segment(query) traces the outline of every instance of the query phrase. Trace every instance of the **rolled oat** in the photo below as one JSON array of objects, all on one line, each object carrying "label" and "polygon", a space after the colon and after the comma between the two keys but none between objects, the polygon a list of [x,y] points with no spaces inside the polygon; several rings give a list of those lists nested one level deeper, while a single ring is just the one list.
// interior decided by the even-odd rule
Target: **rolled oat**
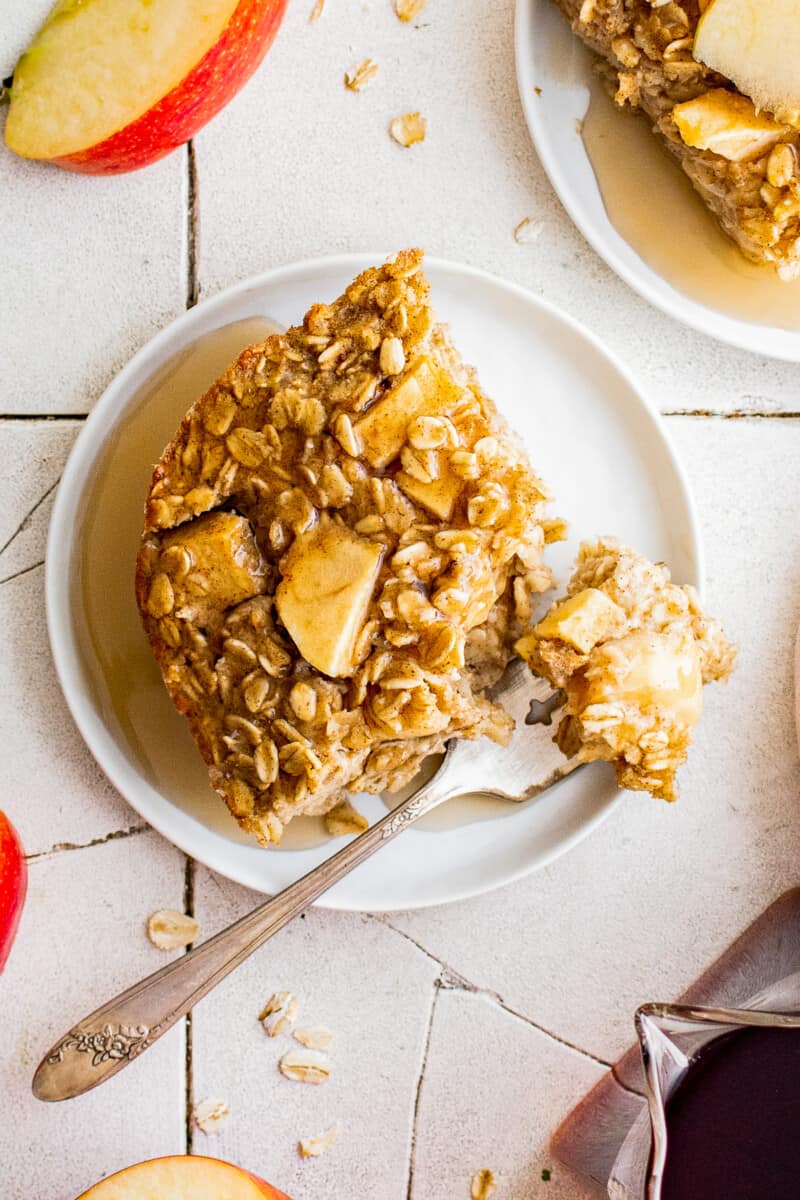
[{"label": "rolled oat", "polygon": [[324,1083],[329,1077],[331,1068],[328,1056],[322,1051],[305,1048],[288,1051],[279,1061],[279,1069],[284,1076],[290,1080],[307,1084],[318,1085]]},{"label": "rolled oat", "polygon": [[198,923],[193,917],[175,910],[158,910],[149,917],[146,925],[148,938],[158,949],[169,950],[187,946],[196,940],[200,928]]},{"label": "rolled oat", "polygon": [[258,1018],[269,1037],[275,1037],[290,1031],[297,1017],[299,1010],[299,1004],[297,998],[289,992],[278,992],[271,996]]}]

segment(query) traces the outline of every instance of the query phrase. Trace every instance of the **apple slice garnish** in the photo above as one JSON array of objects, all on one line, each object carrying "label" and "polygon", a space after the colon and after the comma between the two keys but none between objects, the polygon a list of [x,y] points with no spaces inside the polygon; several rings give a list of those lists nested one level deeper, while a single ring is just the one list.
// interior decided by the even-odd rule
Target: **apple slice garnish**
[{"label": "apple slice garnish", "polygon": [[105,174],[135,169],[157,160],[191,137],[234,96],[261,62],[280,24],[288,0],[126,0],[59,0],[15,68],[5,135],[8,146],[23,157],[47,160],[76,171]]},{"label": "apple slice garnish", "polygon": [[77,1200],[291,1200],[284,1193],[246,1171],[221,1160],[194,1155],[190,1156],[169,1156],[138,1163],[102,1180],[80,1196]]},{"label": "apple slice garnish", "polygon": [[27,889],[27,866],[19,837],[7,817],[0,811],[0,973],[5,966],[17,931]]},{"label": "apple slice garnish", "polygon": [[739,91],[752,99],[757,110],[767,110],[780,121],[795,125],[800,115],[800,20],[797,0],[712,0],[702,13],[695,35],[693,58],[733,81]]}]

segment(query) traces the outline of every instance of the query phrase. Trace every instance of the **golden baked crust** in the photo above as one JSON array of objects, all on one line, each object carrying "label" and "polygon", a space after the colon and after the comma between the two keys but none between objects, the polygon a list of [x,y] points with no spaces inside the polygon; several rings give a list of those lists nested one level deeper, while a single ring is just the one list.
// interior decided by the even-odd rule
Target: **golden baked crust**
[{"label": "golden baked crust", "polygon": [[666,565],[655,564],[611,538],[581,545],[577,566],[563,598],[553,604],[543,619],[516,646],[535,672],[566,693],[564,713],[555,738],[565,754],[589,761],[600,759],[614,762],[620,786],[672,800],[678,796],[674,775],[685,758],[701,710],[703,684],[728,677],[737,649],[725,638],[719,622],[704,615],[694,587],[673,585]]},{"label": "golden baked crust", "polygon": [[542,557],[546,538],[560,536],[560,527],[544,520],[546,490],[496,411],[433,318],[419,250],[409,250],[362,274],[332,305],[314,305],[301,325],[249,348],[189,412],[154,470],[135,585],[144,624],[174,703],[187,716],[215,786],[243,827],[264,843],[276,842],[292,815],[328,812],[347,790],[377,792],[399,788],[450,736],[507,738],[511,720],[481,693],[500,673],[530,612],[530,595],[551,585]]},{"label": "golden baked crust", "polygon": [[[733,161],[719,153],[685,144],[674,116],[675,106],[709,96],[709,120],[726,124],[729,131],[747,127],[749,119],[766,125],[729,81],[692,58],[692,46],[701,11],[696,0],[650,4],[649,0],[556,0],[575,31],[602,59],[601,70],[617,103],[641,109],[721,225],[750,261],[773,265],[784,279],[800,274],[800,181],[797,170],[798,131],[787,126],[752,138],[752,148],[741,161]],[[719,109],[726,96],[733,98],[723,115]]]}]

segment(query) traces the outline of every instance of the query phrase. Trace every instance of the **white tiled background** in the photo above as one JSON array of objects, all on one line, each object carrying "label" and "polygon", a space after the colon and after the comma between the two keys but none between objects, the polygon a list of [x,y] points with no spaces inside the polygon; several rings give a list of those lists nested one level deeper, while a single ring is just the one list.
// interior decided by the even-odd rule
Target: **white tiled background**
[{"label": "white tiled background", "polygon": [[[313,0],[294,0],[262,71],[194,143],[194,209],[186,149],[143,172],[108,180],[70,175],[0,153],[0,670],[0,723],[6,764],[1,802],[20,830],[31,858],[29,895],[18,943],[0,983],[3,1048],[0,1058],[0,1177],[5,1200],[69,1200],[98,1177],[146,1156],[187,1150],[224,1156],[262,1174],[300,1200],[356,1195],[384,1200],[457,1200],[468,1195],[471,1172],[488,1165],[499,1177],[497,1200],[585,1200],[591,1191],[548,1157],[547,1134],[629,1040],[635,1003],[676,994],[776,895],[797,883],[800,858],[800,783],[791,712],[791,647],[800,612],[800,370],[717,345],[651,310],[610,273],[572,228],[545,179],[525,132],[514,76],[511,0],[432,0],[417,27],[400,25],[388,0],[330,0],[318,25],[307,24]],[[709,603],[743,647],[731,686],[714,694],[674,808],[634,796],[589,840],[547,870],[492,895],[448,908],[379,917],[313,912],[278,936],[132,1069],[80,1100],[50,1108],[31,1099],[30,1075],[43,1049],[90,1005],[164,960],[143,936],[143,920],[155,907],[191,905],[207,933],[249,908],[257,898],[197,867],[144,826],[95,768],[62,702],[45,638],[42,559],[52,492],[83,417],[128,355],[193,299],[282,262],[332,252],[412,245],[491,269],[560,304],[599,334],[640,376],[666,417],[694,487],[706,541]],[[319,1090],[291,1084],[276,1073],[277,1050],[254,1020],[267,994],[288,987],[303,997],[305,1014],[336,1030],[334,1074]],[[48,0],[5,0],[0,73],[6,75],[48,7]],[[208,1094],[226,1099],[233,1113],[225,1132],[215,1141],[189,1129],[188,1106]],[[385,134],[390,117],[417,108],[429,118],[428,141],[405,152]],[[299,1162],[294,1142],[337,1121],[342,1125],[338,1146],[319,1161]],[[344,91],[342,73],[368,54],[381,66],[377,81],[360,96]],[[519,246],[512,229],[526,215],[545,222],[537,245]]]}]

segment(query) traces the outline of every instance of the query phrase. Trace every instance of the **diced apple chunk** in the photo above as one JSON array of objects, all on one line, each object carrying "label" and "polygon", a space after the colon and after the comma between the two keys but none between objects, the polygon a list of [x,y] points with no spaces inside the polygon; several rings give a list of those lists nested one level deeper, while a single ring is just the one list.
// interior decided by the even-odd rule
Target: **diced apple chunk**
[{"label": "diced apple chunk", "polygon": [[246,518],[235,513],[213,512],[200,517],[165,536],[162,545],[162,562],[166,565],[179,549],[188,553],[184,569],[170,574],[178,605],[185,604],[205,610],[224,610],[266,591],[267,567],[255,540],[251,525]]},{"label": "diced apple chunk", "polygon": [[692,100],[676,105],[671,112],[683,142],[688,146],[713,152],[731,161],[746,161],[759,157],[778,142],[788,132],[787,128],[765,113],[758,113],[749,97],[720,88],[711,90]]},{"label": "diced apple chunk", "polygon": [[450,521],[455,504],[464,486],[464,480],[449,470],[445,470],[438,478],[427,483],[421,481],[401,470],[396,477],[396,482],[409,498],[422,506],[443,521]]},{"label": "diced apple chunk", "polygon": [[363,539],[342,525],[327,524],[317,526],[297,536],[283,560],[283,578],[276,591],[276,606],[281,620],[305,660],[324,674],[334,677],[347,677],[353,673],[355,643],[364,623],[381,564],[383,553],[382,545]]},{"label": "diced apple chunk", "polygon": [[697,26],[693,50],[693,57],[731,80],[742,93],[751,98],[756,108],[767,110],[777,118],[793,125],[797,123],[800,112],[800,77],[797,64],[800,59],[800,11],[796,0],[714,0],[705,7]]},{"label": "diced apple chunk", "polygon": [[554,638],[567,642],[582,654],[586,654],[600,641],[611,633],[624,619],[624,611],[604,593],[598,589],[588,588],[556,604],[539,624],[534,627],[533,633],[538,639]]},{"label": "diced apple chunk", "polygon": [[[691,637],[673,633],[658,633],[647,630],[638,630],[612,642],[615,663],[627,662],[625,674],[604,672],[601,662],[595,664],[596,668],[588,682],[585,699],[586,705],[621,702],[644,710],[659,708],[690,728],[698,722],[702,709],[702,671],[696,644]],[[600,647],[597,653],[602,656],[606,647]]]},{"label": "diced apple chunk", "polygon": [[357,423],[355,428],[363,448],[363,455],[374,468],[382,469],[397,456],[406,440],[408,423],[420,414],[433,415],[442,411],[453,399],[441,385],[438,371],[428,358],[420,357],[411,366],[409,370]]}]

